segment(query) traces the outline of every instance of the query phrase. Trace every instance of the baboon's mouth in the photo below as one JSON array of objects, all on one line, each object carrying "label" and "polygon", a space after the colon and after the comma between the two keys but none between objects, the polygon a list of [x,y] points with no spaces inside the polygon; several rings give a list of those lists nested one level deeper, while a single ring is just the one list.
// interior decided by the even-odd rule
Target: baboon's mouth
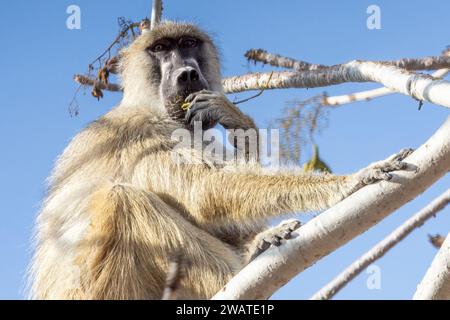
[{"label": "baboon's mouth", "polygon": [[183,108],[182,107],[185,102],[185,100],[189,95],[191,93],[187,93],[182,95],[178,95],[169,100],[166,104],[166,109],[170,117],[175,120],[179,121],[184,120],[185,115],[187,110]]},{"label": "baboon's mouth", "polygon": [[176,95],[172,100],[172,103],[178,105],[180,108],[186,102],[185,99],[190,95],[197,92],[208,88],[206,86],[199,89],[198,88],[192,89],[188,89],[184,90]]},{"label": "baboon's mouth", "polygon": [[180,121],[180,120],[184,120],[185,115],[188,108],[186,101],[185,101],[188,96],[193,93],[198,92],[204,89],[208,89],[208,86],[203,86],[200,88],[189,88],[175,94],[167,100],[166,107],[167,111],[172,119]]},{"label": "baboon's mouth", "polygon": [[184,101],[190,94],[198,92],[202,90],[208,90],[208,86],[204,85],[206,86],[201,85],[203,86],[200,86],[193,88],[186,89],[179,93],[179,99],[180,97],[183,101],[182,104]]}]

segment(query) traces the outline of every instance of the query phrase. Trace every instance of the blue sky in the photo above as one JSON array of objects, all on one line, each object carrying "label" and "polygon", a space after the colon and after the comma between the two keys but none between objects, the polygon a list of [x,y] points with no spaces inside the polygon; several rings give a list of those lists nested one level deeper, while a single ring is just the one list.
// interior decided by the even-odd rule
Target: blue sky
[{"label": "blue sky", "polygon": [[[75,134],[88,123],[107,111],[120,100],[120,94],[108,94],[99,103],[88,94],[79,96],[80,114],[71,118],[67,109],[76,87],[72,80],[72,75],[86,70],[87,63],[97,56],[118,33],[116,18],[120,16],[135,20],[150,15],[151,0],[80,1],[16,1],[0,2],[0,69],[2,73],[0,80],[0,146],[2,151],[0,162],[0,299],[23,299],[24,273],[30,257],[32,225],[45,189],[44,182],[56,157]],[[315,63],[334,64],[356,59],[378,60],[437,55],[450,43],[448,35],[450,2],[443,0],[415,1],[267,1],[165,0],[164,18],[195,22],[213,34],[222,51],[224,76],[269,69],[248,64],[242,54],[250,48],[259,48]],[[376,160],[382,159],[404,147],[418,147],[440,126],[449,114],[448,109],[426,103],[420,112],[417,102],[405,96],[393,95],[371,101],[352,104],[330,111],[329,126],[317,140],[323,158],[337,174],[350,173]],[[375,264],[381,269],[381,290],[368,290],[366,283],[369,274],[363,273],[337,295],[337,299],[409,299],[437,251],[427,242],[427,233],[448,233],[450,224],[449,208],[415,232]],[[307,298],[361,254],[422,207],[449,187],[450,180],[448,176],[378,225],[321,261],[294,279],[273,297],[279,299]],[[301,100],[325,91],[320,89],[266,91],[263,95],[242,105],[242,109],[253,117],[261,128],[280,114],[287,101],[295,99]],[[66,25],[66,9],[71,3],[81,7],[81,30],[67,30]],[[372,3],[381,7],[381,30],[369,30],[366,26],[366,9]],[[378,87],[374,84],[346,84],[325,89],[331,95]]]}]

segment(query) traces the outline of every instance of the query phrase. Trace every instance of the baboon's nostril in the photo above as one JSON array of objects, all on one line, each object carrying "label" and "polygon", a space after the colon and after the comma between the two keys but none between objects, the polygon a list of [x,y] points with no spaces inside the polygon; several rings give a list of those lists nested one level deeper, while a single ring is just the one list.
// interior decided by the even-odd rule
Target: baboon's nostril
[{"label": "baboon's nostril", "polygon": [[187,67],[178,75],[177,82],[184,85],[199,81],[199,76],[200,78],[198,71],[190,67]]},{"label": "baboon's nostril", "polygon": [[199,76],[198,72],[194,69],[192,71],[191,69],[190,76],[190,80],[193,81],[197,81],[199,80]]},{"label": "baboon's nostril", "polygon": [[189,77],[189,73],[188,71],[184,71],[179,75],[178,80],[180,82],[187,82]]}]

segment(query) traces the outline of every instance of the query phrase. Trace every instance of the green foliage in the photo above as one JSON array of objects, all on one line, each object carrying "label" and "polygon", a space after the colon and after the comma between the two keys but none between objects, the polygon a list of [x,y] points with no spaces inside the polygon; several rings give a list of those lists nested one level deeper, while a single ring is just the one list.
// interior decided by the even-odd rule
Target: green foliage
[{"label": "green foliage", "polygon": [[311,171],[315,171],[331,173],[332,172],[328,165],[321,159],[320,160],[318,146],[315,144],[313,144],[313,153],[312,157],[309,161],[304,164],[303,169],[306,172]]}]

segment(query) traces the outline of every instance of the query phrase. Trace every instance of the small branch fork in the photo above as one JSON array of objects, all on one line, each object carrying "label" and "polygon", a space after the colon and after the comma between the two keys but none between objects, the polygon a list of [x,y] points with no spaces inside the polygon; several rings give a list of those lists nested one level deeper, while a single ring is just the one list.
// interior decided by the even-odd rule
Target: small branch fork
[{"label": "small branch fork", "polygon": [[[419,101],[427,101],[439,105],[450,108],[450,95],[446,94],[450,91],[450,83],[444,80],[435,78],[429,75],[417,74],[388,64],[366,61],[359,61],[355,60],[347,63],[313,71],[291,72],[285,71],[269,73],[255,73],[232,77],[225,79],[223,83],[225,91],[229,93],[235,93],[249,90],[268,89],[295,88],[307,88],[320,87],[339,84],[349,82],[377,82],[394,91],[408,95]],[[268,83],[269,76],[271,76],[271,81]]]},{"label": "small branch fork", "polygon": [[[112,56],[112,50],[117,46],[117,51],[124,46],[123,41],[129,38],[131,32],[131,39],[134,40],[138,34],[145,33],[154,28],[161,20],[163,8],[162,0],[154,0],[152,5],[151,20],[145,18],[138,22],[127,21],[123,18],[119,18],[118,22],[121,29],[119,33],[116,37],[101,54],[92,61],[88,66],[88,73],[84,75],[79,74],[75,74],[73,78],[80,85],[77,89],[72,100],[69,105],[69,110],[71,114],[78,114],[78,110],[77,95],[82,86],[92,86],[91,94],[99,100],[103,95],[103,90],[115,92],[122,91],[120,84],[109,83],[109,75],[118,73],[117,67],[120,59],[119,55]],[[99,64],[97,77],[94,78],[90,73],[96,69],[94,65]]]},{"label": "small branch fork", "polygon": [[[103,97],[103,90],[112,91],[114,92],[122,90],[120,85],[108,82],[110,74],[117,74],[118,70],[117,69],[120,58],[118,54],[112,56],[112,51],[114,50],[118,51],[130,41],[134,40],[140,33],[145,33],[150,27],[150,21],[146,17],[139,22],[133,22],[122,18],[118,18],[118,22],[120,29],[119,33],[116,37],[101,54],[88,64],[88,71],[85,75],[75,74],[73,78],[79,85],[69,105],[69,111],[71,115],[78,115],[78,108],[77,95],[82,87],[91,86],[92,88],[91,94],[99,100],[99,99]],[[92,74],[93,70],[97,70],[97,75],[95,78]]]}]

